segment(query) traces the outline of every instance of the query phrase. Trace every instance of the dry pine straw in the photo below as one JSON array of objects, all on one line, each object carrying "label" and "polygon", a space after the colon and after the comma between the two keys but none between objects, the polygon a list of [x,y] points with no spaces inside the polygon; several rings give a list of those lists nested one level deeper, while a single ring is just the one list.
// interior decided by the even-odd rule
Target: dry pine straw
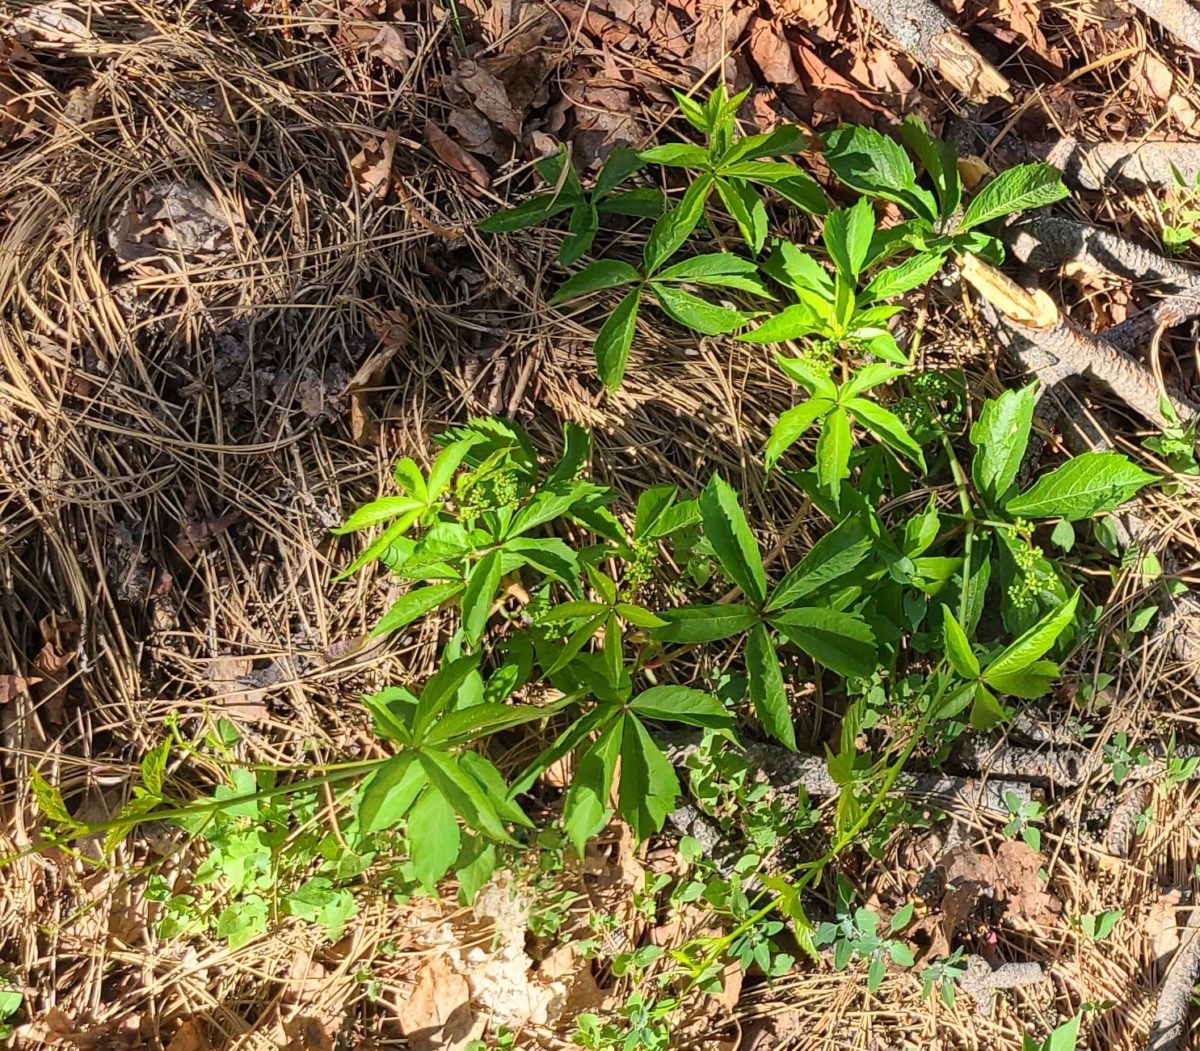
[{"label": "dry pine straw", "polygon": [[[42,682],[1,709],[6,847],[25,845],[37,830],[24,772],[32,761],[93,818],[118,808],[134,764],[171,713],[193,732],[223,713],[241,724],[243,761],[290,763],[361,754],[369,739],[354,694],[429,672],[439,637],[432,625],[386,647],[355,647],[389,597],[382,577],[332,582],[345,554],[326,533],[348,508],[384,487],[395,455],[427,453],[429,432],[473,412],[515,410],[549,451],[564,418],[595,428],[599,477],[629,496],[653,480],[694,488],[715,467],[751,494],[764,543],[812,541],[798,495],[781,486],[760,490],[759,453],[772,420],[796,395],[759,352],[736,344],[685,339],[645,315],[621,394],[602,402],[589,375],[587,318],[558,315],[544,306],[552,235],[485,240],[470,227],[494,202],[466,193],[460,177],[422,155],[404,164],[407,197],[368,201],[347,189],[348,166],[370,128],[397,127],[404,142],[418,143],[444,48],[428,25],[414,28],[421,56],[384,96],[326,89],[331,49],[320,36],[232,33],[170,18],[161,5],[121,2],[95,12],[90,29],[104,42],[41,41],[37,65],[12,70],[38,97],[38,129],[8,150],[0,177],[0,428],[0,565],[7,596],[0,618],[0,662]],[[7,868],[0,905],[3,958],[28,986],[29,1047],[68,1030],[134,1045],[179,1039],[181,1023],[200,1018],[209,1044],[277,1045],[285,1022],[310,1014],[332,1027],[374,1024],[352,975],[375,959],[381,939],[408,948],[421,918],[369,903],[314,993],[306,959],[321,948],[315,931],[288,925],[232,953],[219,944],[147,941],[146,907],[128,867],[145,862],[152,843],[142,836],[120,850],[113,873],[53,852]],[[1074,834],[1088,807],[1084,788],[1066,799],[1051,872],[1069,913],[1123,907],[1132,921],[1120,946],[1095,947],[1062,928],[1041,935],[1058,984],[1003,1003],[991,1023],[926,1003],[911,975],[890,974],[878,998],[866,998],[861,975],[801,971],[743,1001],[746,1024],[786,1011],[804,1024],[778,1027],[780,1047],[893,1047],[901,1036],[927,1046],[1018,1047],[1020,1029],[1083,999],[1112,999],[1123,1005],[1100,1023],[1101,1046],[1134,1047],[1152,1009],[1146,917],[1163,887],[1186,880],[1197,857],[1187,792],[1157,801],[1161,820],[1126,860],[1107,866]],[[103,241],[131,192],[183,180],[206,185],[235,240],[211,253],[117,270]],[[1098,716],[1135,735],[1187,729],[1199,710],[1191,682],[1151,647],[1132,657],[1119,685],[1128,703]],[[369,403],[381,423],[379,445],[350,441],[344,383],[377,347],[373,333],[399,310],[412,329]],[[979,390],[998,390],[992,347],[973,337],[955,306],[936,299],[925,342],[929,362],[966,366]],[[1156,543],[1190,527],[1195,503],[1186,492],[1170,510]],[[177,789],[204,788],[220,771],[182,768]]]}]

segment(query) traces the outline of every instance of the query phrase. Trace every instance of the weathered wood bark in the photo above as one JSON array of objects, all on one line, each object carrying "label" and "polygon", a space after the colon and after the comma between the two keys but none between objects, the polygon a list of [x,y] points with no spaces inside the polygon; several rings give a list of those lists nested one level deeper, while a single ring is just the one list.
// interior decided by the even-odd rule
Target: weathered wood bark
[{"label": "weathered wood bark", "polygon": [[1140,288],[1178,294],[1189,293],[1200,295],[1200,274],[1137,243],[1094,226],[1051,216],[1036,216],[1010,226],[1004,232],[1003,237],[1015,257],[1035,269],[1047,270],[1069,262],[1094,271],[1099,275],[1107,273],[1136,282]]},{"label": "weathered wood bark", "polygon": [[1147,1051],[1174,1051],[1186,1031],[1187,1015],[1193,989],[1200,974],[1200,909],[1194,908],[1178,949],[1168,966],[1161,988],[1153,1024],[1147,1044]]},{"label": "weathered wood bark", "polygon": [[1140,10],[1174,36],[1193,51],[1200,52],[1200,12],[1186,0],[1130,0],[1133,6]]},{"label": "weathered wood bark", "polygon": [[1180,293],[1160,300],[1123,321],[1104,330],[1099,334],[1105,341],[1122,351],[1129,352],[1149,343],[1157,331],[1174,327],[1200,316],[1200,294],[1190,293]]},{"label": "weathered wood bark", "polygon": [[1034,142],[1001,146],[997,151],[999,157],[1009,163],[1042,160],[1061,168],[1067,183],[1076,189],[1099,190],[1120,183],[1159,188],[1176,187],[1175,170],[1188,185],[1195,185],[1196,176],[1200,173],[1200,143],[1159,140],[1091,143],[1078,141],[1069,137],[1053,142]]},{"label": "weathered wood bark", "polygon": [[1042,982],[1046,976],[1041,965],[1035,962],[1006,962],[994,966],[981,955],[971,954],[967,959],[967,970],[958,980],[960,988],[971,996],[976,1013],[985,1018],[992,1018],[994,1014],[994,991],[1024,987]]},{"label": "weathered wood bark", "polygon": [[[893,790],[917,803],[942,809],[957,806],[970,810],[987,810],[998,816],[1005,816],[1010,812],[1004,796],[1011,792],[1024,804],[1033,799],[1031,784],[1024,781],[987,777],[977,778],[934,773],[915,775],[904,774],[896,780]],[[830,775],[825,756],[795,753],[779,745],[752,740],[745,742],[745,751],[750,764],[762,772],[775,791],[784,796],[796,796],[801,789],[814,798],[827,798],[837,795],[841,787]],[[699,735],[681,731],[660,734],[660,739],[668,745],[668,755],[673,764],[681,765],[698,746]]]},{"label": "weathered wood bark", "polygon": [[998,96],[1011,100],[1009,81],[967,40],[937,5],[930,0],[854,0],[858,5],[874,16],[903,49],[918,62],[938,72],[969,99],[983,101]]},{"label": "weathered wood bark", "polygon": [[1039,371],[1047,367],[1046,357],[1060,366],[1059,370],[1089,376],[1103,383],[1131,408],[1160,428],[1171,423],[1160,409],[1160,398],[1164,392],[1181,420],[1189,421],[1200,414],[1200,407],[1176,392],[1161,390],[1152,372],[1132,357],[1084,329],[1060,311],[1043,291],[1027,292],[1001,273],[973,256],[964,256],[960,260],[963,277],[997,310],[1001,323],[995,331],[1005,346],[1032,370]]}]

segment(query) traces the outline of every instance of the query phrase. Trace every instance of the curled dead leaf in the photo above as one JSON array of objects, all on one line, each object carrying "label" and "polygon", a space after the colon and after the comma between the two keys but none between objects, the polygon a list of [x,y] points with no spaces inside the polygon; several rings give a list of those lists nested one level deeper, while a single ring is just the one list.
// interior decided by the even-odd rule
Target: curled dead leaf
[{"label": "curled dead leaf", "polygon": [[386,368],[398,352],[408,344],[410,332],[410,320],[399,310],[391,310],[370,316],[368,326],[379,341],[381,347],[363,363],[351,378],[346,388],[349,399],[350,431],[355,443],[363,446],[377,444],[379,435],[378,424],[369,406],[370,389],[378,385]]},{"label": "curled dead leaf", "polygon": [[15,20],[18,31],[29,34],[36,42],[59,45],[92,43],[99,40],[85,23],[86,13],[72,4],[45,3],[36,5]]},{"label": "curled dead leaf", "polygon": [[28,690],[30,686],[43,682],[40,677],[25,678],[24,676],[14,673],[0,674],[0,704],[7,704],[15,698]]},{"label": "curled dead leaf", "polygon": [[380,201],[386,196],[391,184],[393,162],[399,137],[398,132],[392,129],[379,136],[371,136],[363,140],[361,150],[350,159],[349,186],[367,201]]},{"label": "curled dead leaf", "polygon": [[208,263],[232,253],[244,230],[241,219],[218,201],[211,191],[198,183],[177,181],[156,183],[134,189],[126,199],[122,211],[108,225],[108,240],[119,261],[128,267],[155,272],[177,271],[180,261],[191,264]]},{"label": "curled dead leaf", "polygon": [[478,187],[485,188],[490,184],[490,178],[486,170],[478,160],[467,152],[439,128],[431,123],[426,123],[423,132],[426,142],[437,156],[452,169],[466,176]]}]

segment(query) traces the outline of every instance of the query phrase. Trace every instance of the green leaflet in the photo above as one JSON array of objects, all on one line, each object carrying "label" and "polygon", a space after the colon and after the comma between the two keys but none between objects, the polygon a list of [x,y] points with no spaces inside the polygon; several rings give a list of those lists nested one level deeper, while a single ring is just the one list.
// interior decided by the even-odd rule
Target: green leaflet
[{"label": "green leaflet", "polygon": [[1083,453],[1038,479],[1029,490],[1008,500],[1005,509],[1010,515],[1031,518],[1059,517],[1074,521],[1100,513],[1114,510],[1147,485],[1159,480],[1158,476],[1146,472],[1118,452],[1105,451]]}]

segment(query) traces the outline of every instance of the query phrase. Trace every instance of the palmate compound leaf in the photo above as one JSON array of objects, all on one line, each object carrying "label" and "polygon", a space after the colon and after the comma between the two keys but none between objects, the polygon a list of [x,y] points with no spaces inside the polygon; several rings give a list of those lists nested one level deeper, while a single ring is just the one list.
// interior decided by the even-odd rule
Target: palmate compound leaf
[{"label": "palmate compound leaf", "polygon": [[598,373],[607,390],[613,391],[620,387],[626,367],[636,327],[637,313],[641,292],[639,287],[626,294],[601,328],[594,345]]},{"label": "palmate compound leaf", "polygon": [[641,279],[636,269],[627,263],[618,260],[600,259],[590,264],[583,270],[569,278],[555,293],[550,300],[550,304],[556,304],[600,291],[632,284]]},{"label": "palmate compound leaf", "polygon": [[406,626],[459,594],[464,588],[463,582],[455,581],[450,583],[435,584],[414,589],[402,596],[391,606],[371,632],[373,638]]},{"label": "palmate compound leaf", "polygon": [[502,553],[498,548],[485,555],[470,571],[462,597],[462,620],[465,637],[473,644],[477,644],[482,637],[501,578],[501,565]]},{"label": "palmate compound leaf", "polygon": [[978,191],[965,210],[959,226],[960,230],[969,230],[992,220],[1024,210],[1043,206],[1065,198],[1069,193],[1062,181],[1062,173],[1052,165],[1041,163],[1016,165],[1001,172]]},{"label": "palmate compound leaf", "polygon": [[680,791],[679,783],[672,765],[636,715],[627,714],[624,721],[621,745],[621,761],[618,793],[618,811],[630,826],[639,842],[661,830],[667,816],[674,807]]},{"label": "palmate compound leaf", "polygon": [[835,407],[835,403],[827,398],[814,397],[783,412],[773,427],[764,451],[764,465],[767,472],[771,472],[781,456],[804,434],[809,430],[816,421]]},{"label": "palmate compound leaf", "polygon": [[360,831],[366,835],[396,827],[404,818],[427,781],[424,771],[411,753],[402,753],[387,760],[365,780],[357,799],[357,815]]},{"label": "palmate compound leaf", "polygon": [[746,631],[758,621],[758,615],[754,609],[743,604],[723,603],[717,604],[685,606],[659,611],[657,615],[665,622],[663,626],[655,629],[653,634],[662,641],[686,645],[713,642],[732,637]]},{"label": "palmate compound leaf", "polygon": [[943,637],[946,655],[951,665],[960,676],[969,680],[977,680],[982,672],[979,663],[973,652],[968,638],[949,607],[943,605]]},{"label": "palmate compound leaf", "polygon": [[1007,647],[989,663],[982,673],[983,681],[1001,688],[1000,684],[1010,677],[1029,669],[1050,650],[1059,637],[1073,623],[1081,593],[1077,590],[1069,600],[1057,609],[1049,613]]},{"label": "palmate compound leaf", "polygon": [[769,613],[789,607],[852,571],[870,555],[875,542],[859,517],[848,517],[819,539],[808,552],[784,577],[775,588],[765,608]]},{"label": "palmate compound leaf", "polygon": [[680,685],[668,684],[647,688],[630,703],[631,710],[648,719],[680,723],[703,728],[720,729],[733,727],[733,718],[716,697],[704,691]]},{"label": "palmate compound leaf", "polygon": [[604,827],[610,815],[609,799],[618,756],[621,752],[625,716],[617,716],[608,723],[594,742],[580,755],[564,805],[563,818],[564,829],[577,850],[582,856],[587,841]]},{"label": "palmate compound leaf", "polygon": [[684,289],[652,281],[650,288],[661,309],[676,322],[694,331],[707,335],[717,335],[729,332],[746,324],[749,316],[737,310],[712,303]]},{"label": "palmate compound leaf", "polygon": [[432,785],[428,785],[412,808],[407,820],[407,834],[415,875],[425,889],[432,893],[437,883],[445,874],[458,856],[461,843],[461,834],[454,806]]},{"label": "palmate compound leaf", "polygon": [[816,468],[818,481],[822,489],[835,504],[839,505],[841,482],[850,475],[849,459],[852,447],[852,438],[848,415],[843,407],[837,406],[824,416],[823,424],[816,448]]}]

